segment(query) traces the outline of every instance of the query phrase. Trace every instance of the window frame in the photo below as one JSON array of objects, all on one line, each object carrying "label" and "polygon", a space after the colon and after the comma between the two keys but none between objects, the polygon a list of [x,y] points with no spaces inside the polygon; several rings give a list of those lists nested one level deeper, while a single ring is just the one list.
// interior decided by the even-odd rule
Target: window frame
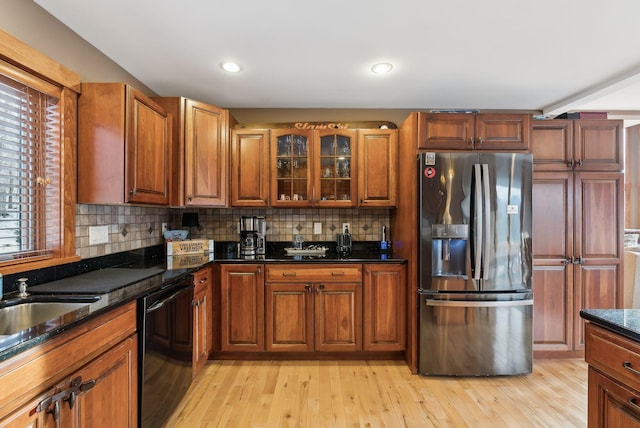
[{"label": "window frame", "polygon": [[80,88],[80,80],[79,75],[0,29],[0,72],[4,74],[10,70],[21,75],[21,80],[33,79],[25,83],[41,85],[33,87],[40,90],[54,87],[59,91],[60,137],[60,181],[58,190],[60,195],[59,226],[60,236],[50,256],[0,261],[0,272],[4,275],[64,264],[80,260],[76,252],[75,234],[76,224],[76,174],[77,116],[77,101]]}]

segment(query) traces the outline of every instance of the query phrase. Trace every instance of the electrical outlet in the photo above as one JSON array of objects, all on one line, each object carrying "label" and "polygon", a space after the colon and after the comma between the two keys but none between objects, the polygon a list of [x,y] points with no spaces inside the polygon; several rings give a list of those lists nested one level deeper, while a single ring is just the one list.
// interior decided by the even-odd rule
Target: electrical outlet
[{"label": "electrical outlet", "polygon": [[351,235],[352,231],[350,223],[342,223],[342,229],[343,233],[346,233],[347,229]]},{"label": "electrical outlet", "polygon": [[313,234],[322,234],[322,223],[320,222],[314,222],[313,229]]},{"label": "electrical outlet", "polygon": [[161,226],[162,234],[164,234],[167,230],[168,232],[168,224],[166,223],[162,223]]},{"label": "electrical outlet", "polygon": [[105,225],[103,226],[93,226],[89,227],[89,245],[93,245],[105,243],[109,243],[109,236],[108,238],[109,230],[109,226]]}]

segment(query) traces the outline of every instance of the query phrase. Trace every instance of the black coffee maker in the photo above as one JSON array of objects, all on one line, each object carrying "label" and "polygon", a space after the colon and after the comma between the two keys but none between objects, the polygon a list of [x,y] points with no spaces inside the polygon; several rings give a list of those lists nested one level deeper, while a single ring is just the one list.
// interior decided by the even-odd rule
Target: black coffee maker
[{"label": "black coffee maker", "polygon": [[243,258],[256,258],[256,256],[264,256],[266,252],[266,241],[265,237],[266,233],[266,221],[265,217],[247,216],[240,216],[240,256]]}]

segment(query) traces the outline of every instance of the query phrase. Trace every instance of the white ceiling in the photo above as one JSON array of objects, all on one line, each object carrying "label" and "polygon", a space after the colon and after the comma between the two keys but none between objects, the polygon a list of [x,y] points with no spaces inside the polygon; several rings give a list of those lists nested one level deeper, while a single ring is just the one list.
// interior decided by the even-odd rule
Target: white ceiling
[{"label": "white ceiling", "polygon": [[[286,108],[479,109],[483,110],[510,109],[535,110],[553,116],[566,111],[603,110],[625,118],[640,117],[640,0],[539,0],[535,1],[481,0],[327,0],[315,2],[300,0],[242,0],[226,1],[204,0],[34,0],[37,3],[161,96],[186,96],[227,108]],[[394,70],[384,77],[371,74],[370,67],[380,61],[394,63]],[[222,61],[237,61],[244,67],[239,74],[229,75],[220,68]]]}]

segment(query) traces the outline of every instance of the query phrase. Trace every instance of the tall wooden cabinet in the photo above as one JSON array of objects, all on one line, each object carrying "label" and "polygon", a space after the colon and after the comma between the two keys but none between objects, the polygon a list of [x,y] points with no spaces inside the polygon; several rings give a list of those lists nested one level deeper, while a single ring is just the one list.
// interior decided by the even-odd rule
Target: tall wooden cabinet
[{"label": "tall wooden cabinet", "polygon": [[202,102],[180,97],[160,97],[152,99],[172,114],[174,122],[172,137],[172,163],[173,173],[171,187],[171,206],[182,206],[226,207],[228,202],[228,174],[229,118],[228,111]]},{"label": "tall wooden cabinet", "polygon": [[398,167],[398,150],[397,131],[386,129],[375,129],[369,130],[361,129],[358,134],[358,187],[359,207],[392,207],[397,205]]},{"label": "tall wooden cabinet", "polygon": [[133,203],[163,205],[169,205],[169,182],[171,175],[170,155],[171,125],[168,113],[160,105],[126,83],[83,83],[81,95],[78,100],[78,203],[112,204]]},{"label": "tall wooden cabinet", "polygon": [[534,350],[542,354],[555,351],[568,352],[581,352],[584,348],[584,325],[579,316],[579,310],[585,308],[609,308],[620,307],[622,294],[622,249],[624,217],[623,207],[622,138],[622,123],[618,121],[588,121],[551,120],[533,122],[532,145],[534,157],[533,209],[533,226]]}]

